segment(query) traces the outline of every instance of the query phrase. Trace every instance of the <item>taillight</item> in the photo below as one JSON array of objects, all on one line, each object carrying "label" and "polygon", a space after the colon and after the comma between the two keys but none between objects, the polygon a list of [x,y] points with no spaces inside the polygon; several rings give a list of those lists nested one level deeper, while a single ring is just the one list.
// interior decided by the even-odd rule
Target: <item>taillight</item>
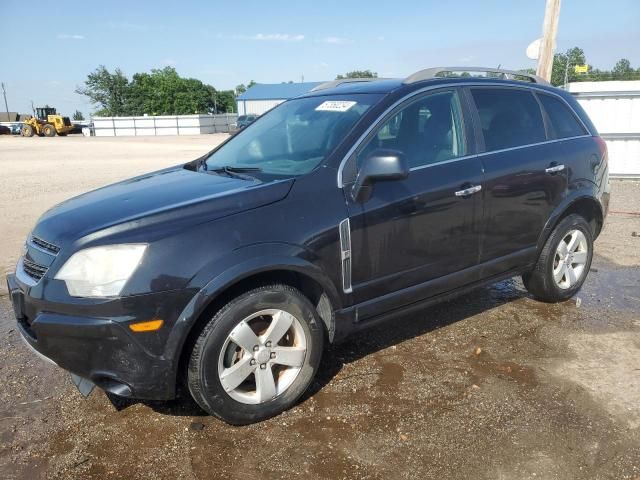
[{"label": "taillight", "polygon": [[594,136],[595,140],[599,148],[600,152],[600,158],[604,160],[608,161],[608,150],[606,142],[599,136]]}]

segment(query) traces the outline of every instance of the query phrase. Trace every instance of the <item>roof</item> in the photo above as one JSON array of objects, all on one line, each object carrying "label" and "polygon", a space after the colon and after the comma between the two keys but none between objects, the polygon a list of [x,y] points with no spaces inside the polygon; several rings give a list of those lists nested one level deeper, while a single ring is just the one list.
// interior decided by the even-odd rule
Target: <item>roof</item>
[{"label": "roof", "polygon": [[540,83],[524,82],[519,80],[496,78],[475,77],[435,77],[406,84],[402,79],[377,79],[365,82],[361,81],[349,83],[343,83],[335,87],[317,90],[305,94],[305,97],[320,96],[327,96],[343,94],[380,93],[385,94],[400,90],[407,92],[423,88],[427,85],[434,86],[456,84],[467,84],[476,85],[484,82],[488,82],[521,87],[528,87],[546,90],[553,91],[561,95],[570,95],[550,85]]},{"label": "roof", "polygon": [[0,122],[13,122],[17,121],[20,116],[17,112],[6,112],[0,112]]},{"label": "roof", "polygon": [[305,94],[324,82],[306,82],[302,83],[291,83],[269,84],[257,84],[248,89],[248,90],[236,98],[238,100],[281,100],[293,98]]},{"label": "roof", "polygon": [[334,87],[326,88],[310,92],[305,96],[322,96],[336,94],[378,93],[387,93],[403,85],[401,79],[375,79],[368,81],[355,81],[342,83]]}]

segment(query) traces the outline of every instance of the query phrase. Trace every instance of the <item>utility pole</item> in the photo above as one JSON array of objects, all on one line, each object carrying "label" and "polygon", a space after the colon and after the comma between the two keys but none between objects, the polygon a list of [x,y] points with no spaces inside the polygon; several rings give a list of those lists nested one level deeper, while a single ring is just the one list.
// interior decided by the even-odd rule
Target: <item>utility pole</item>
[{"label": "utility pole", "polygon": [[6,95],[5,84],[2,82],[1,84],[3,93],[5,106],[7,117],[7,122],[10,122],[11,120],[9,117],[9,112]]},{"label": "utility pole", "polygon": [[546,4],[542,36],[538,61],[537,71],[537,75],[549,81],[551,80],[553,62],[560,8],[561,0],[547,0]]}]

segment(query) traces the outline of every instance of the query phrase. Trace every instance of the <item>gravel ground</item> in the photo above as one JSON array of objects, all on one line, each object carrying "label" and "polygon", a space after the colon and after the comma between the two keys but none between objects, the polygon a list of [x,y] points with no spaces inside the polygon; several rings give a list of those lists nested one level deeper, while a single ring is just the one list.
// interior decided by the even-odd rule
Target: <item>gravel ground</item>
[{"label": "gravel ground", "polygon": [[[273,419],[247,427],[232,427],[205,415],[185,396],[171,402],[125,402],[114,400],[97,390],[83,401],[63,371],[34,357],[19,340],[6,292],[0,292],[0,381],[0,479],[70,479],[127,478],[174,479],[234,478],[278,478],[563,479],[640,479],[640,192],[640,182],[613,182],[611,213],[597,245],[592,271],[578,297],[562,304],[546,305],[529,298],[518,279],[505,281],[379,327],[326,350],[316,382],[295,408]],[[0,232],[0,265],[10,270],[18,255],[22,241],[41,212],[66,197],[130,175],[188,160],[211,148],[220,138],[204,136],[189,138],[119,139],[71,138],[0,139]]]}]

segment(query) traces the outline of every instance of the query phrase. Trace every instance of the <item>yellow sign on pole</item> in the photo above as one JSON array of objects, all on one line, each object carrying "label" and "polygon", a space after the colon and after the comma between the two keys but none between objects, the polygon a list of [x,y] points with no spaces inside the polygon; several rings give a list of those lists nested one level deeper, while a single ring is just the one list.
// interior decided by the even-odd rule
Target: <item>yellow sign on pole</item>
[{"label": "yellow sign on pole", "polygon": [[588,73],[588,65],[586,64],[584,65],[575,65],[574,69],[575,71],[575,73]]}]

